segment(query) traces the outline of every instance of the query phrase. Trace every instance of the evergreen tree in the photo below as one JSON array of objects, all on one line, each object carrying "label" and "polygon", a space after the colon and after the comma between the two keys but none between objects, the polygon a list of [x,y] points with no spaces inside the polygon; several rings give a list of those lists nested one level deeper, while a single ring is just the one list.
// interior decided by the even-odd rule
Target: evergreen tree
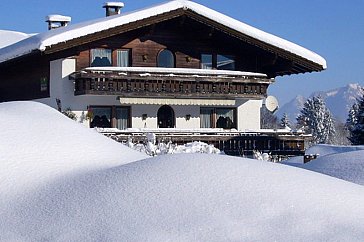
[{"label": "evergreen tree", "polygon": [[349,112],[349,115],[347,120],[346,125],[349,131],[349,136],[348,138],[353,145],[364,145],[364,96],[356,102],[352,107]]},{"label": "evergreen tree", "polygon": [[325,144],[323,143],[329,144],[333,143],[334,139],[335,131],[335,127],[331,112],[330,112],[322,98],[318,96],[307,100],[300,114],[297,118],[297,122],[299,127],[303,128],[306,132],[312,134],[312,143],[315,144]]},{"label": "evergreen tree", "polygon": [[284,113],[280,121],[281,121],[280,124],[281,127],[284,128],[291,128],[291,123],[288,117],[287,113]]},{"label": "evergreen tree", "polygon": [[276,129],[280,127],[279,121],[276,115],[275,115],[271,112],[266,109],[267,108],[262,108],[261,111],[261,128],[264,129]]}]

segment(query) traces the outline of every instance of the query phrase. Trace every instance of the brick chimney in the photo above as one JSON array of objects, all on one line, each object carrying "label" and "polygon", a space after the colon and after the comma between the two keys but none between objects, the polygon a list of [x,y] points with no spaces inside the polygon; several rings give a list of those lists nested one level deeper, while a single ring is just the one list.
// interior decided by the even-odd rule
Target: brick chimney
[{"label": "brick chimney", "polygon": [[106,9],[106,16],[109,16],[116,15],[120,14],[121,10],[124,6],[124,3],[122,2],[106,2],[103,7],[104,8]]},{"label": "brick chimney", "polygon": [[70,21],[71,23],[71,17],[67,16],[57,15],[49,15],[47,16],[46,17],[46,21],[48,24],[48,30],[49,30],[61,27],[67,26]]}]

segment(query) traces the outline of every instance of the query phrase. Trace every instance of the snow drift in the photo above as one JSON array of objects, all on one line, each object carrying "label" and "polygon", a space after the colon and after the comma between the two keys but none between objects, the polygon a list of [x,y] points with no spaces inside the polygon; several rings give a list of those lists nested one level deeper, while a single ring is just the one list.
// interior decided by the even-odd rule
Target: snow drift
[{"label": "snow drift", "polygon": [[342,146],[334,145],[321,144],[310,147],[311,148],[307,149],[306,154],[319,154],[320,157],[326,156],[326,155],[343,153],[363,150],[364,152],[364,146]]},{"label": "snow drift", "polygon": [[320,144],[310,147],[306,152],[306,154],[319,154],[319,158],[311,161],[309,163],[303,164],[303,157],[294,157],[287,160],[283,162],[284,164],[302,168],[324,174],[341,179],[352,182],[357,184],[364,185],[364,146],[340,146]]},{"label": "snow drift", "polygon": [[113,168],[90,172],[46,184],[42,189],[24,193],[23,201],[14,203],[2,216],[0,227],[0,239],[28,240],[35,241],[47,240],[72,241],[253,241],[321,241],[333,239],[337,241],[364,240],[364,210],[364,187],[297,168],[282,165],[226,156],[187,154],[162,156],[132,163]]},{"label": "snow drift", "polygon": [[0,161],[0,241],[275,241],[364,241],[364,187],[310,171],[284,165],[226,156],[195,154],[168,155],[140,160],[144,156],[99,135],[62,116],[58,112],[40,104],[27,102],[0,104],[1,119],[3,126],[0,149],[1,156]]},{"label": "snow drift", "polygon": [[68,118],[54,109],[42,104],[34,102],[10,102],[8,103],[0,103],[0,122],[2,125],[0,140],[0,195],[5,195],[17,193],[21,194],[24,190],[31,189],[38,184],[42,184],[66,175],[74,173],[80,173],[91,170],[111,167],[147,157],[137,152],[129,149]]},{"label": "snow drift", "polygon": [[[331,176],[355,183],[362,185],[364,185],[364,146],[342,147],[335,147],[335,146],[331,149],[338,151],[335,153],[327,154],[301,166],[302,168],[325,174]],[[328,152],[328,147],[320,146],[327,148],[320,150],[324,152]],[[320,151],[319,146],[313,149],[319,151]]]}]

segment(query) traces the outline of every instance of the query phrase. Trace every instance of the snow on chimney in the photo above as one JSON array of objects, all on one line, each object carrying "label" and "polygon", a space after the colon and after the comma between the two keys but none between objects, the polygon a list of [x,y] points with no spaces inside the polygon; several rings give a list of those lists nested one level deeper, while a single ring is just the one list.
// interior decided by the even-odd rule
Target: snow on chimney
[{"label": "snow on chimney", "polygon": [[46,21],[48,24],[48,28],[49,30],[61,27],[67,26],[70,21],[71,21],[71,17],[67,16],[57,15],[49,15],[47,16],[46,17]]},{"label": "snow on chimney", "polygon": [[109,16],[116,15],[120,14],[121,10],[124,6],[124,3],[122,2],[106,2],[103,7],[104,8],[106,9],[106,16]]}]

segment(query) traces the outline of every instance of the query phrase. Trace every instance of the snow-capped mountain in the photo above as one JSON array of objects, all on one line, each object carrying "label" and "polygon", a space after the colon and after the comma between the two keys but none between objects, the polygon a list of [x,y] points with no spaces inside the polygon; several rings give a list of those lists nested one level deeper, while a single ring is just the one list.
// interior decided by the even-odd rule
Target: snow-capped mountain
[{"label": "snow-capped mountain", "polygon": [[[318,91],[311,94],[309,98],[320,95],[324,99],[327,106],[330,110],[335,118],[343,122],[345,122],[347,118],[348,112],[351,107],[358,97],[362,97],[364,94],[363,87],[356,83],[357,84],[348,84],[347,86],[327,91]],[[283,116],[284,113],[287,113],[290,120],[294,123],[298,114],[299,114],[301,109],[302,109],[307,98],[299,95],[292,100],[284,105],[278,110],[276,114],[279,118]]]}]

